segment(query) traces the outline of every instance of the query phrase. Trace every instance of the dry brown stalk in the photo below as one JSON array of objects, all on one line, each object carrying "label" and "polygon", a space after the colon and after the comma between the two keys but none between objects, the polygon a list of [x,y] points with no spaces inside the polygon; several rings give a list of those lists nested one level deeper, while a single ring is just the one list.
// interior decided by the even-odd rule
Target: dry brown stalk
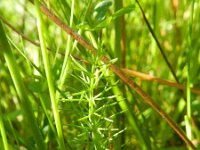
[{"label": "dry brown stalk", "polygon": [[[126,73],[128,75],[132,76],[137,77],[143,80],[153,81],[161,84],[166,85],[180,89],[184,91],[186,90],[186,86],[181,84],[179,84],[175,82],[173,82],[169,80],[165,80],[155,77],[154,76],[139,72],[134,70],[131,70],[124,68],[121,70]],[[200,89],[196,88],[192,88],[190,89],[192,93],[199,94],[200,94]]]}]

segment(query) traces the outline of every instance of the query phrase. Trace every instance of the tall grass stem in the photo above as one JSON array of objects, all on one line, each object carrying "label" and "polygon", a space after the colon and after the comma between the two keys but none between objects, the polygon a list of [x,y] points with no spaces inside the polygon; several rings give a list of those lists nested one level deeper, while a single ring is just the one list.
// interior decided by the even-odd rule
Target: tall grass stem
[{"label": "tall grass stem", "polygon": [[[195,0],[192,1],[191,10],[191,15],[189,21],[188,39],[188,43],[187,56],[187,84],[186,88],[187,100],[187,106],[186,104],[187,110],[187,114],[185,118],[186,130],[187,137],[191,140],[192,140],[192,132],[191,115],[192,112],[191,107],[191,93],[190,86],[191,82],[190,75],[190,64],[192,45],[192,32],[193,20],[194,6]],[[192,149],[190,148],[189,148],[190,150]]]},{"label": "tall grass stem", "polygon": [[51,69],[49,61],[49,59],[46,46],[45,43],[45,41],[43,33],[45,31],[43,27],[43,22],[39,6],[39,1],[37,0],[35,0],[35,4],[37,15],[37,24],[39,36],[40,41],[41,45],[42,58],[43,60],[46,76],[49,90],[51,102],[55,122],[58,136],[59,140],[59,143],[60,149],[64,150],[65,148],[64,138],[63,135],[62,128],[59,111],[58,110],[58,106],[56,98],[55,90],[52,77]]},{"label": "tall grass stem", "polygon": [[43,138],[40,131],[36,121],[36,119],[33,113],[34,112],[32,108],[30,103],[30,99],[28,98],[26,89],[21,77],[17,64],[16,59],[15,59],[10,46],[7,39],[2,22],[0,20],[0,34],[1,32],[0,40],[0,44],[1,54],[3,51],[3,54],[7,64],[9,70],[16,90],[19,97],[21,101],[22,107],[24,111],[24,114],[32,131],[32,133],[37,144],[38,148],[38,149],[45,150],[45,146],[43,142]]},{"label": "tall grass stem", "polygon": [[6,131],[4,125],[3,119],[3,115],[1,111],[1,107],[0,109],[0,130],[1,134],[4,147],[5,150],[9,150],[9,147],[7,138]]}]

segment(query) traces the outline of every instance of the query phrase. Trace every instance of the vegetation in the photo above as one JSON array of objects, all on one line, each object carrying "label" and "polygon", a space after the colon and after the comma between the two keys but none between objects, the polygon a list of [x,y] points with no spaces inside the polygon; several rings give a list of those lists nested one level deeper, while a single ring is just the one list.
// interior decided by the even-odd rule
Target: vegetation
[{"label": "vegetation", "polygon": [[131,149],[140,150],[174,150],[191,150],[200,148],[200,133],[199,129],[200,123],[200,88],[199,83],[200,59],[199,46],[200,20],[199,22],[200,5],[199,1],[175,0],[168,1],[154,0],[100,0],[48,0],[44,1],[32,0],[27,1],[23,0],[1,0],[0,5],[0,108],[0,147],[5,150],[16,149],[26,149],[31,150],[38,149],[63,150],[67,149],[102,150],[106,149],[111,150]]}]

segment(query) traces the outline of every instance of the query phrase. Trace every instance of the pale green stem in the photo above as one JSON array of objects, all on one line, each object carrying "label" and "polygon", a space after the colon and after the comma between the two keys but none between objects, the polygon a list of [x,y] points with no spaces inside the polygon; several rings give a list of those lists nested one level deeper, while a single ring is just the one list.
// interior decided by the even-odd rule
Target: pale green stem
[{"label": "pale green stem", "polygon": [[[192,112],[191,107],[191,98],[190,83],[191,83],[190,78],[190,55],[192,48],[192,30],[193,20],[194,4],[195,0],[192,1],[191,10],[191,16],[189,22],[189,30],[188,43],[187,60],[187,85],[186,89],[187,99],[187,115],[185,116],[186,132],[187,136],[191,141],[192,139],[192,132],[191,115]],[[190,147],[189,149],[191,149]]]},{"label": "pale green stem", "polygon": [[[67,43],[67,45],[65,55],[64,61],[61,72],[59,81],[60,83],[59,88],[62,89],[66,78],[67,74],[69,70],[69,59],[71,52],[73,48],[71,47],[71,43],[72,39],[71,41],[71,36],[68,36]],[[73,21],[74,5],[74,0],[72,0],[71,8],[70,23],[70,28],[72,25]]]},{"label": "pale green stem", "polygon": [[[144,137],[136,121],[136,120],[135,116],[131,113],[131,110],[130,110],[128,105],[122,96],[119,95],[124,95],[120,92],[122,91],[116,86],[115,85],[112,89],[114,94],[119,96],[116,97],[116,98],[118,102],[119,106],[121,109],[121,110],[125,112],[125,116],[126,116],[129,123],[132,127],[141,144],[140,145],[142,150],[148,150],[152,148],[147,144],[147,142]],[[114,84],[114,80],[112,78],[110,81],[112,85]]]},{"label": "pale green stem", "polygon": [[3,119],[2,118],[2,114],[0,110],[0,129],[3,143],[4,147],[5,150],[9,150],[9,147],[7,139],[6,132],[4,126]]},{"label": "pale green stem", "polygon": [[42,59],[43,59],[44,67],[46,75],[48,85],[50,96],[53,112],[55,122],[58,136],[59,140],[59,143],[60,149],[64,150],[65,148],[64,140],[63,136],[62,127],[60,119],[60,117],[58,109],[58,105],[57,103],[55,91],[53,82],[52,77],[49,61],[49,59],[46,46],[45,43],[43,32],[44,31],[43,28],[42,18],[39,6],[39,1],[37,0],[35,0],[37,15],[37,22],[39,37],[41,45]]}]

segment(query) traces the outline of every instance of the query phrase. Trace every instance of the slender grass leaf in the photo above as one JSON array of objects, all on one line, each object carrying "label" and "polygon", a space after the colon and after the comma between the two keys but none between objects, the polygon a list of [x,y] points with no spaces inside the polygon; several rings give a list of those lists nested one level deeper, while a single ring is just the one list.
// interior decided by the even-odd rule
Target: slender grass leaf
[{"label": "slender grass leaf", "polygon": [[112,16],[112,18],[113,20],[125,14],[129,13],[134,10],[135,6],[136,5],[129,5],[129,6],[121,8],[121,9],[115,12]]},{"label": "slender grass leaf", "polygon": [[115,12],[112,16],[108,17],[107,18],[103,20],[92,29],[89,30],[97,30],[107,27],[109,24],[110,26],[110,23],[119,17],[121,17],[121,16],[131,12],[135,7],[135,5],[130,5],[128,6],[123,8]]}]

